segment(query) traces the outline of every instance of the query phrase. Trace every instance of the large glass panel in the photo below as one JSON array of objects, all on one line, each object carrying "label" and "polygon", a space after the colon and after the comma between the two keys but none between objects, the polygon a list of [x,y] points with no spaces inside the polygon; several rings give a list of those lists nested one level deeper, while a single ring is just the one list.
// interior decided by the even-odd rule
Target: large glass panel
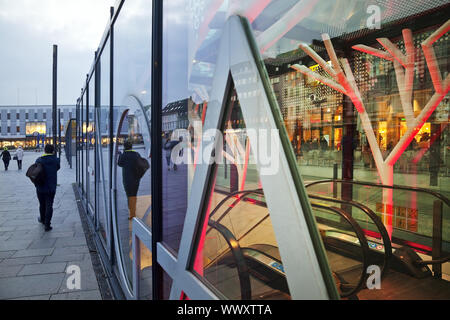
[{"label": "large glass panel", "polygon": [[[254,155],[255,149],[250,145],[250,141],[237,94],[233,91],[227,104],[227,109],[221,129],[223,133],[223,147],[219,144],[215,151],[215,161],[213,173],[210,181],[211,193],[205,202],[204,214],[206,219],[205,226],[198,231],[198,240],[195,260],[192,266],[197,275],[203,278],[228,299],[290,299],[289,291],[269,212],[261,185]],[[254,122],[260,119],[250,119]],[[222,155],[219,150],[224,150]]]},{"label": "large glass panel", "polygon": [[[189,57],[188,53],[189,25],[186,0],[178,3],[164,2],[163,7],[164,15],[163,20],[163,90],[162,123],[163,138],[162,163],[163,223],[163,232],[162,237],[167,247],[176,254],[179,248],[185,215],[187,207],[189,185],[192,179],[194,166],[189,166],[185,163],[175,164],[171,159],[172,150],[184,135],[187,129],[193,130],[189,112],[194,111],[196,117],[201,109],[201,101],[193,102],[188,87],[188,73]],[[192,143],[196,144],[201,141],[184,141],[187,147]]]},{"label": "large glass panel", "polygon": [[86,156],[87,152],[86,148],[87,144],[86,136],[87,130],[86,113],[87,103],[87,96],[88,94],[86,90],[85,93],[83,97],[82,116],[82,123],[81,121],[82,129],[81,127],[82,133],[82,186],[83,194],[86,195],[87,189],[87,167]]},{"label": "large glass panel", "polygon": [[[448,127],[448,86],[444,90],[440,83],[447,75],[449,57],[448,26],[442,27],[448,18],[438,14],[449,4],[444,1],[422,2],[399,1],[384,4],[377,1],[356,1],[347,6],[341,1],[298,1],[294,6],[271,3],[252,24],[272,84],[273,90],[283,115],[285,127],[297,158],[299,170],[307,184],[320,180],[340,178],[346,180],[313,185],[307,190],[316,197],[330,197],[365,205],[379,217],[391,239],[394,252],[404,245],[429,261],[433,251],[432,245],[434,205],[440,198],[422,191],[415,191],[410,187],[419,187],[448,196],[448,165],[445,161],[445,145]],[[383,256],[386,243],[381,238],[380,229],[367,215],[354,205],[344,204],[339,206],[350,214],[364,230],[375,259]],[[444,200],[443,211],[442,247],[449,248],[448,210]],[[271,19],[275,5],[282,10],[277,21]],[[301,10],[308,12],[293,19],[293,14]],[[366,293],[360,293],[367,298],[377,297]],[[383,184],[387,187],[376,187],[372,183]]]},{"label": "large glass panel", "polygon": [[[131,241],[131,218],[136,217],[142,219],[146,224],[151,225],[151,186],[150,169],[142,171],[142,163],[150,164],[150,114],[151,92],[151,4],[143,0],[125,2],[114,25],[114,125],[113,178],[115,193],[115,198],[113,202],[115,206],[113,213],[117,222],[115,233],[119,240],[120,257],[128,282],[131,282],[131,266],[132,262]],[[151,260],[145,262],[145,266],[151,268]]]},{"label": "large glass panel", "polygon": [[105,241],[107,237],[107,217],[109,214],[110,166],[110,158],[109,147],[110,143],[109,134],[109,119],[110,97],[110,40],[108,38],[102,52],[100,60],[100,73],[101,77],[100,82],[100,100],[96,115],[97,119],[96,134],[98,170],[97,178],[98,202],[97,208],[98,210],[99,225],[100,233]]},{"label": "large glass panel", "polygon": [[87,119],[88,123],[87,132],[87,171],[88,177],[87,181],[88,189],[88,197],[89,211],[92,216],[94,215],[96,202],[95,197],[95,174],[96,170],[95,161],[95,101],[95,72],[94,72],[89,82],[89,105]]},{"label": "large glass panel", "polygon": [[[351,216],[363,230],[375,256],[383,258],[385,248],[389,245],[381,235],[383,229],[358,206],[362,204],[379,219],[391,239],[394,252],[402,246],[408,247],[425,259],[431,260],[433,226],[432,213],[443,202],[442,246],[447,249],[450,230],[447,202],[449,194],[449,128],[448,67],[449,56],[448,17],[441,13],[449,9],[448,1],[349,1],[345,0],[233,1],[186,1],[164,2],[163,130],[167,137],[176,142],[182,134],[179,129],[201,129],[216,69],[220,38],[226,18],[236,13],[248,19],[268,76],[299,171],[306,185],[324,179],[345,179],[345,183],[338,181],[307,188],[308,192],[316,197],[327,197],[357,204],[339,204],[330,200],[313,200],[338,207]],[[172,162],[163,171],[163,241],[177,253],[195,165],[174,172]],[[231,192],[240,182],[230,178],[231,168],[217,166],[214,191]],[[173,106],[187,99],[187,128],[182,123],[184,113],[174,111]],[[439,193],[447,199],[419,191],[399,188],[394,185],[423,188]],[[328,255],[331,269],[336,270],[338,260]],[[342,231],[343,239],[347,239],[348,233],[340,226],[336,234]],[[185,141],[193,150],[199,141]],[[380,188],[369,183],[379,183],[389,186]]]}]

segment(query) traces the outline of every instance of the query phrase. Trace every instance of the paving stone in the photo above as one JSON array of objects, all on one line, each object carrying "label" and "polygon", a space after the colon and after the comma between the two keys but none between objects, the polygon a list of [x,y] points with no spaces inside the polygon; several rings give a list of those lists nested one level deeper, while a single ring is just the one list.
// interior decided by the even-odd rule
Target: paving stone
[{"label": "paving stone", "polygon": [[61,238],[57,239],[56,244],[55,242],[55,247],[64,247],[75,246],[86,245],[86,241],[85,237],[81,237],[75,238],[65,237],[67,238]]},{"label": "paving stone", "polygon": [[0,269],[0,278],[11,277],[15,277],[24,266],[22,265],[13,265],[9,266],[1,266]]},{"label": "paving stone", "polygon": [[83,254],[60,254],[54,255],[53,253],[53,255],[45,257],[43,263],[60,262],[76,261],[80,261],[83,260]]},{"label": "paving stone", "polygon": [[8,240],[0,242],[0,251],[4,251],[19,250],[25,249],[30,245],[32,241],[30,240]]},{"label": "paving stone", "polygon": [[46,263],[30,265],[26,265],[18,274],[18,276],[32,275],[41,274],[62,273],[64,273],[66,269],[66,264],[67,263],[64,262],[60,263]]},{"label": "paving stone", "polygon": [[0,299],[7,299],[14,298],[56,294],[61,285],[61,282],[64,278],[64,274],[50,274],[46,275],[38,275],[7,278],[0,279]]},{"label": "paving stone", "polygon": [[52,295],[49,300],[102,300],[99,290],[91,290],[89,291],[82,291],[70,292]]},{"label": "paving stone", "polygon": [[60,247],[55,248],[53,254],[56,255],[61,254],[59,255],[70,254],[78,254],[83,253],[81,254],[89,253],[89,250],[87,246],[67,246],[69,247],[64,247],[58,248]]},{"label": "paving stone", "polygon": [[[14,171],[2,176],[2,183],[0,187],[0,275],[0,299],[38,300],[61,299],[101,299],[91,260],[72,187],[74,179],[74,170],[67,169],[68,165],[63,161],[61,170],[57,173],[59,183],[54,204],[54,214],[52,222],[53,231],[44,233],[43,226],[36,221],[39,214],[39,206],[34,187],[25,176]],[[82,289],[77,291],[69,290],[65,281],[69,276],[65,271],[69,264],[78,265],[81,269]],[[24,159],[24,166],[28,167],[41,154],[29,152]]]},{"label": "paving stone", "polygon": [[42,262],[44,258],[44,256],[38,256],[34,257],[30,257],[16,258],[12,258],[4,259],[0,264],[0,268],[4,267],[2,266],[22,265],[33,264]]},{"label": "paving stone", "polygon": [[0,259],[5,259],[10,257],[16,252],[14,251],[3,251],[1,252],[0,253]]},{"label": "paving stone", "polygon": [[29,249],[37,249],[50,248],[54,247],[54,245],[56,241],[57,238],[51,238],[49,239],[38,239],[33,241],[28,248]]},{"label": "paving stone", "polygon": [[16,226],[0,226],[0,232],[14,231],[16,228]]},{"label": "paving stone", "polygon": [[22,297],[18,298],[10,299],[8,300],[50,300],[51,295],[37,295],[39,296]]},{"label": "paving stone", "polygon": [[47,232],[42,236],[42,239],[59,238],[68,237],[72,237],[74,236],[74,232],[73,231],[67,232],[60,232],[55,229],[51,230],[53,231]]},{"label": "paving stone", "polygon": [[54,249],[55,248],[44,248],[42,249],[33,249],[19,250],[11,257],[14,258],[28,257],[41,256],[48,256],[52,254]]}]

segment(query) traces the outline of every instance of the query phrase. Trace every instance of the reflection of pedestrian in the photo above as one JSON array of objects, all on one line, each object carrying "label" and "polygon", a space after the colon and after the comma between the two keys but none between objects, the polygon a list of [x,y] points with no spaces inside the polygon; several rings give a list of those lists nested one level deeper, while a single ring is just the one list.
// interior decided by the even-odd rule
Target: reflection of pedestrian
[{"label": "reflection of pedestrian", "polygon": [[40,157],[36,160],[36,163],[40,163],[44,166],[45,179],[44,183],[40,185],[36,185],[36,191],[40,206],[39,208],[40,212],[40,216],[38,219],[39,222],[45,225],[45,231],[49,231],[53,229],[50,225],[53,214],[53,206],[54,198],[56,193],[57,181],[57,172],[60,168],[60,161],[54,153],[54,145],[47,144],[44,149],[44,155]]},{"label": "reflection of pedestrian", "polygon": [[[181,140],[171,140],[169,135],[167,135],[165,144],[164,145],[165,155],[167,163],[168,168],[169,172],[172,165],[172,161],[171,156],[173,148],[179,143],[181,142],[182,138],[179,139]],[[176,164],[173,164],[173,168],[176,172],[177,168]]]},{"label": "reflection of pedestrian", "polygon": [[0,156],[2,159],[4,163],[5,171],[9,170],[8,169],[9,163],[11,159],[11,156],[6,146]]},{"label": "reflection of pedestrian", "polygon": [[132,150],[132,143],[128,140],[124,142],[124,152],[120,154],[118,161],[118,165],[122,168],[122,176],[123,184],[128,200],[129,216],[129,220],[136,216],[136,212],[137,194],[139,188],[140,178],[138,175],[137,166],[138,168],[138,161],[141,157],[136,151]]},{"label": "reflection of pedestrian", "polygon": [[323,137],[321,137],[320,140],[320,149],[323,150],[327,150],[328,148],[328,144],[327,140]]},{"label": "reflection of pedestrian", "polygon": [[22,166],[23,154],[24,154],[23,150],[21,146],[19,146],[15,154],[16,159],[17,157],[18,170],[22,170]]}]

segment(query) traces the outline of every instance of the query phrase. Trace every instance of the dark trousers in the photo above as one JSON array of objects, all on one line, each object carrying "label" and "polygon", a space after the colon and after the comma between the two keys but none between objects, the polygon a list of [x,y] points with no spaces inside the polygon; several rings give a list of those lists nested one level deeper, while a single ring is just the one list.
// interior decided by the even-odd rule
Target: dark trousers
[{"label": "dark trousers", "polygon": [[53,205],[55,194],[56,192],[45,193],[37,192],[37,196],[39,201],[40,207],[39,205],[40,217],[41,221],[44,222],[45,226],[50,226],[53,213]]},{"label": "dark trousers", "polygon": [[17,160],[18,166],[18,170],[21,170],[22,168],[22,160]]},{"label": "dark trousers", "polygon": [[9,162],[11,161],[7,160],[8,161],[3,160],[5,169],[6,172],[8,170]]}]

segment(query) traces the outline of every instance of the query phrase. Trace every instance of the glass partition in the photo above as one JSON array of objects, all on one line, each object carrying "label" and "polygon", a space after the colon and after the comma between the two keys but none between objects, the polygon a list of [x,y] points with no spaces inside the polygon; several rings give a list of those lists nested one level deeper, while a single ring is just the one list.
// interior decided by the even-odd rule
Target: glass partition
[{"label": "glass partition", "polygon": [[110,181],[110,153],[109,124],[110,94],[110,40],[108,38],[102,51],[99,62],[100,64],[100,98],[99,105],[96,110],[96,116],[97,120],[96,125],[96,138],[97,152],[98,170],[97,179],[98,201],[98,213],[100,234],[101,234],[104,240],[106,240],[108,232],[108,222],[110,198],[109,199]]},{"label": "glass partition", "polygon": [[[150,152],[151,142],[150,138],[151,64],[151,6],[146,0],[124,2],[114,26],[114,119],[114,141],[112,170],[113,178],[113,213],[115,221],[115,232],[118,239],[116,251],[125,280],[131,285],[132,262],[131,239],[131,218],[137,217],[143,220],[146,224],[151,225],[151,171],[149,167],[151,154]],[[140,261],[144,268],[151,268],[151,256],[147,255]]]},{"label": "glass partition", "polygon": [[91,78],[89,82],[89,99],[88,112],[86,116],[88,124],[86,130],[86,141],[87,163],[87,189],[88,211],[94,217],[96,205],[95,192],[96,191],[95,184],[96,167],[95,160],[95,134],[96,130],[95,115],[96,108],[95,103],[95,73],[93,73]]}]

